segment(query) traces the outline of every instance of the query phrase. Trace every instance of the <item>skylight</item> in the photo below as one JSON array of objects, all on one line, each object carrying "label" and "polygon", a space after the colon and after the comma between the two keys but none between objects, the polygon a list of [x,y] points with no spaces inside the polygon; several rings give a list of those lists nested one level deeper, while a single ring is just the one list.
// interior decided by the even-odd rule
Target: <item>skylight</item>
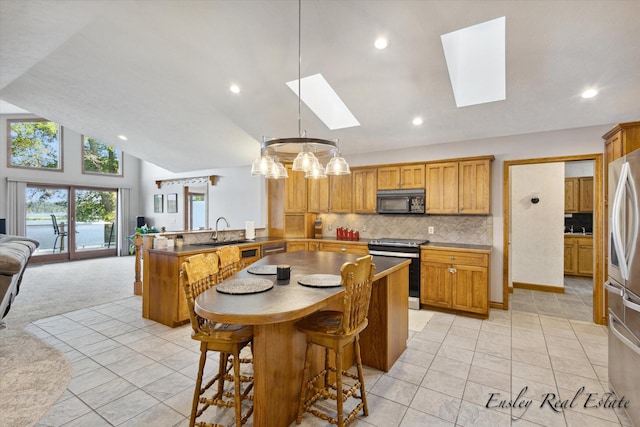
[{"label": "skylight", "polygon": [[[311,76],[305,77],[300,80],[301,92],[301,99],[318,117],[329,129],[333,130],[357,126],[361,125],[337,94],[320,73]],[[298,96],[298,79],[286,83],[289,88]]]},{"label": "skylight", "polygon": [[445,56],[457,107],[468,106],[502,100],[506,100],[505,65],[505,30],[506,16],[458,30],[441,36]]}]

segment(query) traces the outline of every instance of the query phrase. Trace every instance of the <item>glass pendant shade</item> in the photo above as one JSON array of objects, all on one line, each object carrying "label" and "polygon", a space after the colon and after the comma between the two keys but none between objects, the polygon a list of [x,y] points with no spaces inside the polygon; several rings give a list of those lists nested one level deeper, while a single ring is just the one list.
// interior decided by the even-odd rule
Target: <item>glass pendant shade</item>
[{"label": "glass pendant shade", "polygon": [[329,162],[326,167],[326,175],[343,175],[350,174],[350,169],[348,164],[344,158],[339,155],[331,158]]},{"label": "glass pendant shade", "polygon": [[260,156],[252,163],[251,175],[253,176],[266,175],[271,169],[274,163],[273,159],[267,156]]},{"label": "glass pendant shade", "polygon": [[313,165],[312,166],[307,172],[306,171],[305,178],[314,179],[322,179],[327,177],[325,170],[320,163],[316,161],[318,163]]},{"label": "glass pendant shade", "polygon": [[279,179],[288,178],[288,173],[285,166],[280,162],[276,159],[271,163],[273,163],[269,171],[265,176],[270,179]]},{"label": "glass pendant shade", "polygon": [[311,152],[307,151],[303,148],[303,149],[296,157],[293,162],[292,170],[297,171],[302,171],[307,172],[313,168],[318,166],[319,162],[315,155]]}]

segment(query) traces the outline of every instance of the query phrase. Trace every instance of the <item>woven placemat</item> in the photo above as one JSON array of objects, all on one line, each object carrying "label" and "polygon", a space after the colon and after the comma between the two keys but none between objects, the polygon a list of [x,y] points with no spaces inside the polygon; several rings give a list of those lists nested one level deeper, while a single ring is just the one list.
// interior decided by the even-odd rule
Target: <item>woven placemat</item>
[{"label": "woven placemat", "polygon": [[273,264],[274,265],[268,264],[270,265],[266,265],[250,266],[247,270],[248,273],[259,275],[275,275],[277,272],[277,265]]},{"label": "woven placemat", "polygon": [[300,285],[312,287],[334,287],[341,286],[341,275],[325,274],[312,274],[301,277],[298,281]]},{"label": "woven placemat", "polygon": [[241,278],[239,279],[229,279],[224,281],[216,286],[215,289],[219,292],[227,294],[249,294],[263,292],[269,290],[274,286],[272,280],[257,278]]}]

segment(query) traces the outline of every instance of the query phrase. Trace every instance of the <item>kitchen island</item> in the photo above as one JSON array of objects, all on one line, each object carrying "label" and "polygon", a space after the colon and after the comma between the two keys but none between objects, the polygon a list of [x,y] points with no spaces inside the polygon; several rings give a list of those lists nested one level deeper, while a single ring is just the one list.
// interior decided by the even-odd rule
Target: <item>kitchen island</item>
[{"label": "kitchen island", "polygon": [[[265,257],[252,265],[291,264],[291,278],[287,281],[277,281],[274,276],[263,276],[275,281],[274,287],[266,292],[247,295],[232,295],[220,293],[212,289],[200,295],[196,300],[195,309],[198,314],[213,321],[236,324],[254,325],[254,426],[286,426],[295,420],[306,344],[304,335],[296,330],[295,323],[304,317],[318,310],[340,308],[344,291],[341,287],[331,288],[312,288],[299,285],[296,280],[307,274],[339,274],[342,263],[355,261],[359,255],[324,252],[298,251]],[[408,336],[408,259],[381,257],[374,257],[373,261],[376,266],[368,319],[370,324],[361,334],[360,344],[364,364],[387,372],[405,349]],[[245,269],[237,273],[234,278],[256,277]],[[319,366],[320,361],[316,359],[315,366]]]}]

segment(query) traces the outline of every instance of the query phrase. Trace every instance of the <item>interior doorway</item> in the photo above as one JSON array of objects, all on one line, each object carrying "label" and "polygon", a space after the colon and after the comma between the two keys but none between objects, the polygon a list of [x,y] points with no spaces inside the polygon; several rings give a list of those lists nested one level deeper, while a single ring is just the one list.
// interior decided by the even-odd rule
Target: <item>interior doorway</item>
[{"label": "interior doorway", "polygon": [[[593,322],[600,324],[606,324],[606,302],[603,290],[603,261],[604,257],[603,246],[604,215],[603,186],[603,158],[602,154],[584,155],[521,160],[515,161],[504,161],[504,196],[503,200],[504,224],[504,246],[503,299],[505,308],[509,308],[509,294],[512,281],[513,268],[512,225],[517,222],[512,215],[511,207],[514,202],[511,187],[512,176],[516,167],[527,165],[541,165],[564,162],[584,161],[593,160],[593,211],[592,216],[593,220],[592,237],[593,242],[592,253],[593,278],[592,283],[593,305]],[[559,252],[561,259],[554,259],[553,263],[563,265],[563,253]],[[530,194],[528,203],[534,203],[536,196],[542,195]],[[561,239],[562,228],[558,228],[557,233]],[[560,251],[564,250],[561,245]]]}]

